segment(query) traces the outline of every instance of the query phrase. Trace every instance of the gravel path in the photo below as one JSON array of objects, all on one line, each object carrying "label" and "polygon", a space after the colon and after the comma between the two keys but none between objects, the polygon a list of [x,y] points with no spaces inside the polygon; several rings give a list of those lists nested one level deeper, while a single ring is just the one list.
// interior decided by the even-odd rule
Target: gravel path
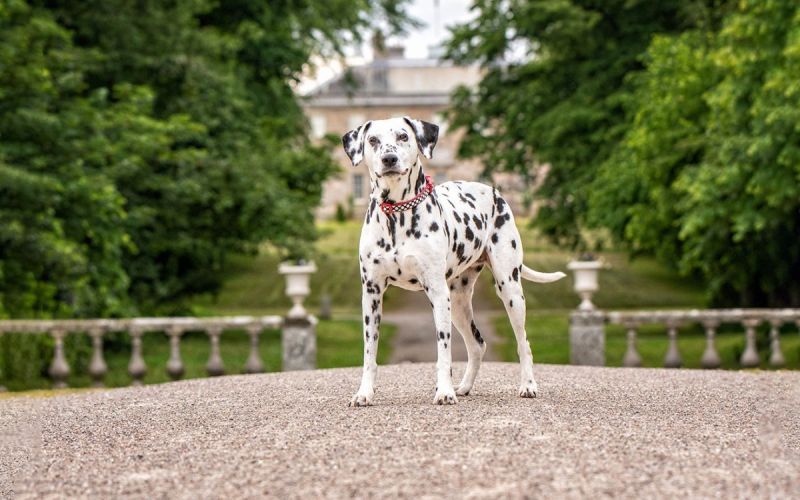
[{"label": "gravel path", "polygon": [[184,498],[447,497],[457,498],[576,497],[797,497],[800,484],[800,372],[714,372],[687,370],[599,368],[537,365],[541,397],[532,400],[515,397],[517,365],[501,363],[485,364],[472,394],[453,406],[432,406],[434,365],[410,364],[380,367],[375,407],[350,409],[345,405],[358,384],[360,369],[354,368],[215,378],[36,399],[22,397],[0,400],[0,492],[25,498],[92,497]]}]

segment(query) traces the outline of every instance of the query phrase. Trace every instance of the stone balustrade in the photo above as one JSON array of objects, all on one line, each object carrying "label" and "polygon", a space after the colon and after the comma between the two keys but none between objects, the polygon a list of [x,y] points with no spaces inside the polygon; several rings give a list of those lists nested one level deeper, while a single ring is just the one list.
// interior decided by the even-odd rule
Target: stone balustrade
[{"label": "stone balustrade", "polygon": [[[303,302],[310,292],[310,275],[316,271],[314,263],[296,262],[285,262],[279,266],[279,273],[286,277],[286,295],[292,300],[293,306],[285,318],[280,316],[247,316],[202,318],[190,317],[169,317],[114,319],[36,320],[0,320],[0,338],[5,333],[32,334],[49,334],[54,339],[54,352],[49,371],[55,388],[65,388],[71,371],[64,352],[64,340],[67,335],[85,333],[91,337],[93,353],[87,370],[95,386],[101,386],[108,370],[103,354],[103,337],[111,332],[129,332],[131,344],[131,357],[127,368],[133,385],[141,385],[148,369],[142,353],[142,336],[148,332],[164,332],[169,339],[170,353],[165,370],[172,380],[179,380],[185,372],[180,350],[181,338],[186,331],[205,331],[210,341],[210,352],[205,371],[210,376],[224,375],[226,371],[220,352],[220,340],[225,330],[245,330],[250,337],[249,356],[243,368],[243,373],[258,373],[263,371],[263,364],[259,354],[259,336],[264,329],[281,329],[283,371],[316,368],[316,318],[305,310]],[[0,384],[0,391],[6,389]]]},{"label": "stone balustrade", "polygon": [[599,271],[607,266],[601,261],[593,259],[589,254],[582,260],[570,262],[568,268],[574,272],[574,289],[582,300],[581,305],[570,314],[569,336],[570,340],[570,360],[571,364],[601,366],[606,365],[605,340],[605,323],[623,324],[627,337],[627,347],[622,361],[625,367],[641,367],[642,359],[637,348],[638,329],[645,324],[660,324],[665,326],[668,340],[668,347],[664,357],[664,367],[677,368],[684,364],[678,345],[679,328],[699,324],[705,329],[706,345],[700,365],[705,368],[720,368],[721,360],[716,347],[716,332],[722,324],[738,324],[743,326],[745,348],[739,360],[741,366],[746,368],[759,367],[760,361],[756,339],[757,328],[763,324],[770,324],[770,347],[769,366],[780,367],[786,364],[780,342],[780,328],[786,324],[794,324],[800,331],[800,309],[706,309],[639,311],[615,311],[609,312],[597,309],[591,301],[591,296],[599,290]]},{"label": "stone balustrade", "polygon": [[719,368],[721,361],[716,346],[716,332],[722,324],[735,324],[742,325],[745,339],[745,348],[740,357],[740,366],[747,368],[757,367],[761,364],[756,341],[756,329],[763,324],[770,324],[770,348],[769,365],[773,367],[782,367],[785,362],[780,343],[780,327],[785,324],[794,324],[800,331],[800,309],[717,309],[695,310],[657,311],[615,311],[609,312],[595,311],[591,313],[601,321],[623,325],[627,332],[627,347],[623,360],[623,365],[629,367],[641,366],[641,357],[637,349],[637,338],[638,330],[642,325],[651,324],[665,325],[669,344],[664,359],[664,367],[677,368],[683,366],[683,360],[678,347],[678,336],[680,328],[699,323],[705,329],[706,346],[701,359],[701,366],[705,368]]},{"label": "stone balustrade", "polygon": [[133,385],[141,385],[148,368],[142,353],[142,336],[148,332],[163,332],[169,337],[170,355],[165,371],[172,380],[179,380],[185,372],[180,350],[180,341],[183,334],[190,331],[203,331],[207,333],[211,347],[206,369],[209,376],[223,375],[226,371],[219,349],[220,339],[225,330],[245,330],[250,337],[249,356],[243,369],[244,373],[257,373],[263,371],[263,366],[259,353],[259,337],[262,331],[268,329],[282,329],[283,357],[283,369],[314,369],[316,357],[315,318],[309,315],[302,318],[284,318],[280,316],[267,316],[255,317],[247,316],[202,318],[178,317],[117,319],[45,320],[0,320],[0,333],[50,334],[54,341],[54,354],[49,370],[55,388],[65,388],[71,371],[64,352],[64,340],[67,335],[85,333],[91,337],[93,351],[88,370],[94,386],[100,387],[108,370],[103,353],[103,337],[112,332],[128,332],[131,338],[131,355],[127,370]]}]

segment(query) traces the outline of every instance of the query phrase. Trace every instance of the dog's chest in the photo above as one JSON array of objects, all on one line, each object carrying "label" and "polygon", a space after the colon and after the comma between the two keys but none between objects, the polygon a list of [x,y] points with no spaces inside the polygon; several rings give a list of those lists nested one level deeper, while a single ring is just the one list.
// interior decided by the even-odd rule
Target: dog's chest
[{"label": "dog's chest", "polygon": [[480,259],[491,239],[490,234],[493,213],[492,188],[477,183],[445,183],[437,188],[434,195],[414,209],[389,215],[383,214],[373,205],[368,212],[362,234],[360,253],[362,279],[366,276],[379,277],[386,283],[413,290],[421,289],[420,276],[424,269],[440,269],[448,281],[454,279]]},{"label": "dog's chest", "polygon": [[424,267],[443,259],[442,250],[448,246],[448,240],[441,224],[441,215],[433,200],[427,202],[414,209],[389,215],[381,213],[372,215],[368,212],[368,220],[362,232],[360,251],[361,275],[382,279],[385,285],[391,284],[413,290],[422,289],[419,277]]}]

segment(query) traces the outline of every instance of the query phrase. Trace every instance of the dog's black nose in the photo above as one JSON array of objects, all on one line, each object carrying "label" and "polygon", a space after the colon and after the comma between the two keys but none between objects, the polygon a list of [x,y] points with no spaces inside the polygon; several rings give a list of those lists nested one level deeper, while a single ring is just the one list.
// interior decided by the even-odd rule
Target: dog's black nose
[{"label": "dog's black nose", "polygon": [[398,161],[398,156],[395,154],[387,154],[383,156],[382,155],[381,161],[382,159],[382,164],[386,167],[395,167]]}]

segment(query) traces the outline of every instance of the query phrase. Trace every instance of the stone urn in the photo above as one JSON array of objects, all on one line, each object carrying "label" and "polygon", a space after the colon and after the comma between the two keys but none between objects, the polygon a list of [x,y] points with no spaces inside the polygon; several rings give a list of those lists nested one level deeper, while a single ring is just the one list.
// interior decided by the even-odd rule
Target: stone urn
[{"label": "stone urn", "polygon": [[294,303],[287,316],[289,318],[305,318],[308,314],[303,305],[304,300],[310,293],[310,277],[317,269],[313,262],[308,263],[296,262],[284,262],[279,267],[279,273],[285,275],[286,279],[286,294]]},{"label": "stone urn", "polygon": [[599,270],[605,266],[603,262],[593,258],[590,260],[576,260],[569,262],[567,268],[574,272],[574,289],[582,300],[578,308],[580,311],[591,311],[595,309],[594,305],[591,301],[591,297],[599,289],[598,280]]}]

